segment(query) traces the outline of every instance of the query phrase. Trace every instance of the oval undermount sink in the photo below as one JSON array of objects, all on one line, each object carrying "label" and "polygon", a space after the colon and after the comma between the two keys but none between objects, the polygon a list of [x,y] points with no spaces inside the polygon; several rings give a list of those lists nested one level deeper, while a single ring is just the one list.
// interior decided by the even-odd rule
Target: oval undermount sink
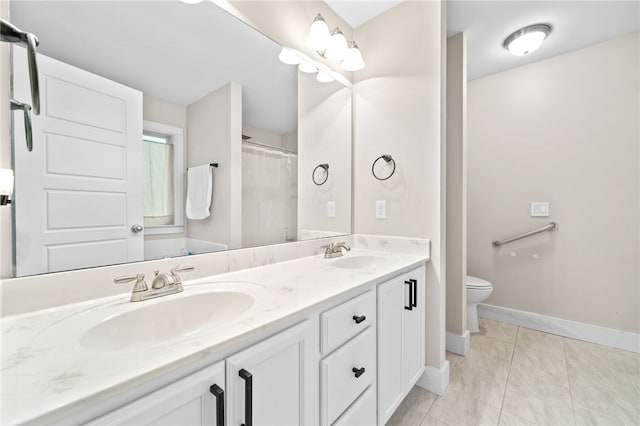
[{"label": "oval undermount sink", "polygon": [[350,256],[341,258],[333,261],[332,265],[339,268],[352,269],[374,269],[378,267],[383,261],[384,263],[384,258],[376,256],[366,255],[362,255],[358,256]]},{"label": "oval undermount sink", "polygon": [[87,349],[99,351],[109,351],[130,349],[138,347],[150,346],[169,341],[178,337],[186,337],[204,329],[216,326],[233,319],[250,309],[256,301],[250,294],[229,290],[188,295],[174,298],[169,296],[153,304],[140,306],[135,309],[106,318],[86,331],[82,336],[80,340],[81,345]]}]

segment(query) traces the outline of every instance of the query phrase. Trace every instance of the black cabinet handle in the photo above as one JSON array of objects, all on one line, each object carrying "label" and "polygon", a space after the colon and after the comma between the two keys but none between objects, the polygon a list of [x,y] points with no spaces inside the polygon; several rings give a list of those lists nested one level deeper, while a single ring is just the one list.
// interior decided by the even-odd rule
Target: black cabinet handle
[{"label": "black cabinet handle", "polygon": [[412,305],[413,307],[417,307],[417,280],[415,279],[411,279],[409,281],[412,283],[413,287],[413,300]]},{"label": "black cabinet handle", "polygon": [[406,279],[404,283],[409,285],[409,306],[405,306],[405,309],[408,310],[412,310],[413,308],[413,302],[412,304],[413,298],[413,289],[412,282],[410,281],[406,281]]},{"label": "black cabinet handle", "polygon": [[362,315],[363,316],[357,316],[355,315],[352,317],[356,324],[360,324],[362,322],[366,320],[366,316]]},{"label": "black cabinet handle", "polygon": [[359,369],[353,366],[352,371],[357,379],[358,378],[365,372],[365,368],[363,367]]},{"label": "black cabinet handle", "polygon": [[224,393],[223,389],[216,384],[210,386],[210,391],[216,399],[216,426],[224,426]]},{"label": "black cabinet handle", "polygon": [[245,422],[240,426],[252,426],[252,374],[244,369],[239,370],[239,375],[245,382]]}]

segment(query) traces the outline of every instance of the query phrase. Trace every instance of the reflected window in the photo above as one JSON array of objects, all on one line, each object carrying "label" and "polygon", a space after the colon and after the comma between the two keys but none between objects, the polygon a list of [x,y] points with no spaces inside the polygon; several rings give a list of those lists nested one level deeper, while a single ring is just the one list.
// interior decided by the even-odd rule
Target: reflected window
[{"label": "reflected window", "polygon": [[152,122],[144,121],[143,142],[143,178],[144,218],[145,234],[179,233],[184,231],[183,198],[183,129]]}]

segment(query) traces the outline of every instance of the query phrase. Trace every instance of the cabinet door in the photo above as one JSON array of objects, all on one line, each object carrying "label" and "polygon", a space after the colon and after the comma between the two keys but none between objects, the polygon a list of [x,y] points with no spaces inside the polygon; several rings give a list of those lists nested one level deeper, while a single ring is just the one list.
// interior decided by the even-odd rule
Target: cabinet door
[{"label": "cabinet door", "polygon": [[403,277],[391,280],[378,286],[378,319],[377,323],[378,329],[378,416],[379,424],[385,424],[391,416],[404,397],[402,372],[403,356],[403,335],[402,331],[404,310],[405,303],[408,303],[408,293],[405,289]]},{"label": "cabinet door", "polygon": [[[220,361],[212,366],[206,368],[171,384],[110,413],[88,423],[90,425],[173,425],[190,426],[207,425],[224,426],[224,391],[225,385],[224,362]],[[220,407],[220,412],[216,409]]]},{"label": "cabinet door", "polygon": [[408,393],[424,371],[425,359],[425,311],[424,307],[425,303],[425,270],[423,267],[413,270],[404,276],[404,283],[407,288],[411,285],[411,291],[409,292],[412,297],[411,304],[411,310],[403,309],[403,322],[402,326],[403,344],[403,384],[404,392]]},{"label": "cabinet door", "polygon": [[312,349],[311,342],[313,334],[311,330],[311,322],[307,320],[287,330],[265,340],[239,353],[227,358],[228,418],[227,426],[253,425],[258,426],[273,426],[304,425],[312,423],[312,402],[310,385],[312,373],[316,370],[310,363]]}]

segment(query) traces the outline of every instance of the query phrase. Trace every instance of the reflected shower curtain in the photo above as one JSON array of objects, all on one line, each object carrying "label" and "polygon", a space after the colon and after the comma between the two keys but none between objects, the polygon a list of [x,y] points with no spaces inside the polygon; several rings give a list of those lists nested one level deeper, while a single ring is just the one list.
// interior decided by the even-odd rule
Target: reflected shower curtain
[{"label": "reflected shower curtain", "polygon": [[274,148],[273,149],[249,144],[244,141],[242,151],[242,247],[248,247],[280,243],[296,239],[297,232],[297,154],[291,153]]}]

